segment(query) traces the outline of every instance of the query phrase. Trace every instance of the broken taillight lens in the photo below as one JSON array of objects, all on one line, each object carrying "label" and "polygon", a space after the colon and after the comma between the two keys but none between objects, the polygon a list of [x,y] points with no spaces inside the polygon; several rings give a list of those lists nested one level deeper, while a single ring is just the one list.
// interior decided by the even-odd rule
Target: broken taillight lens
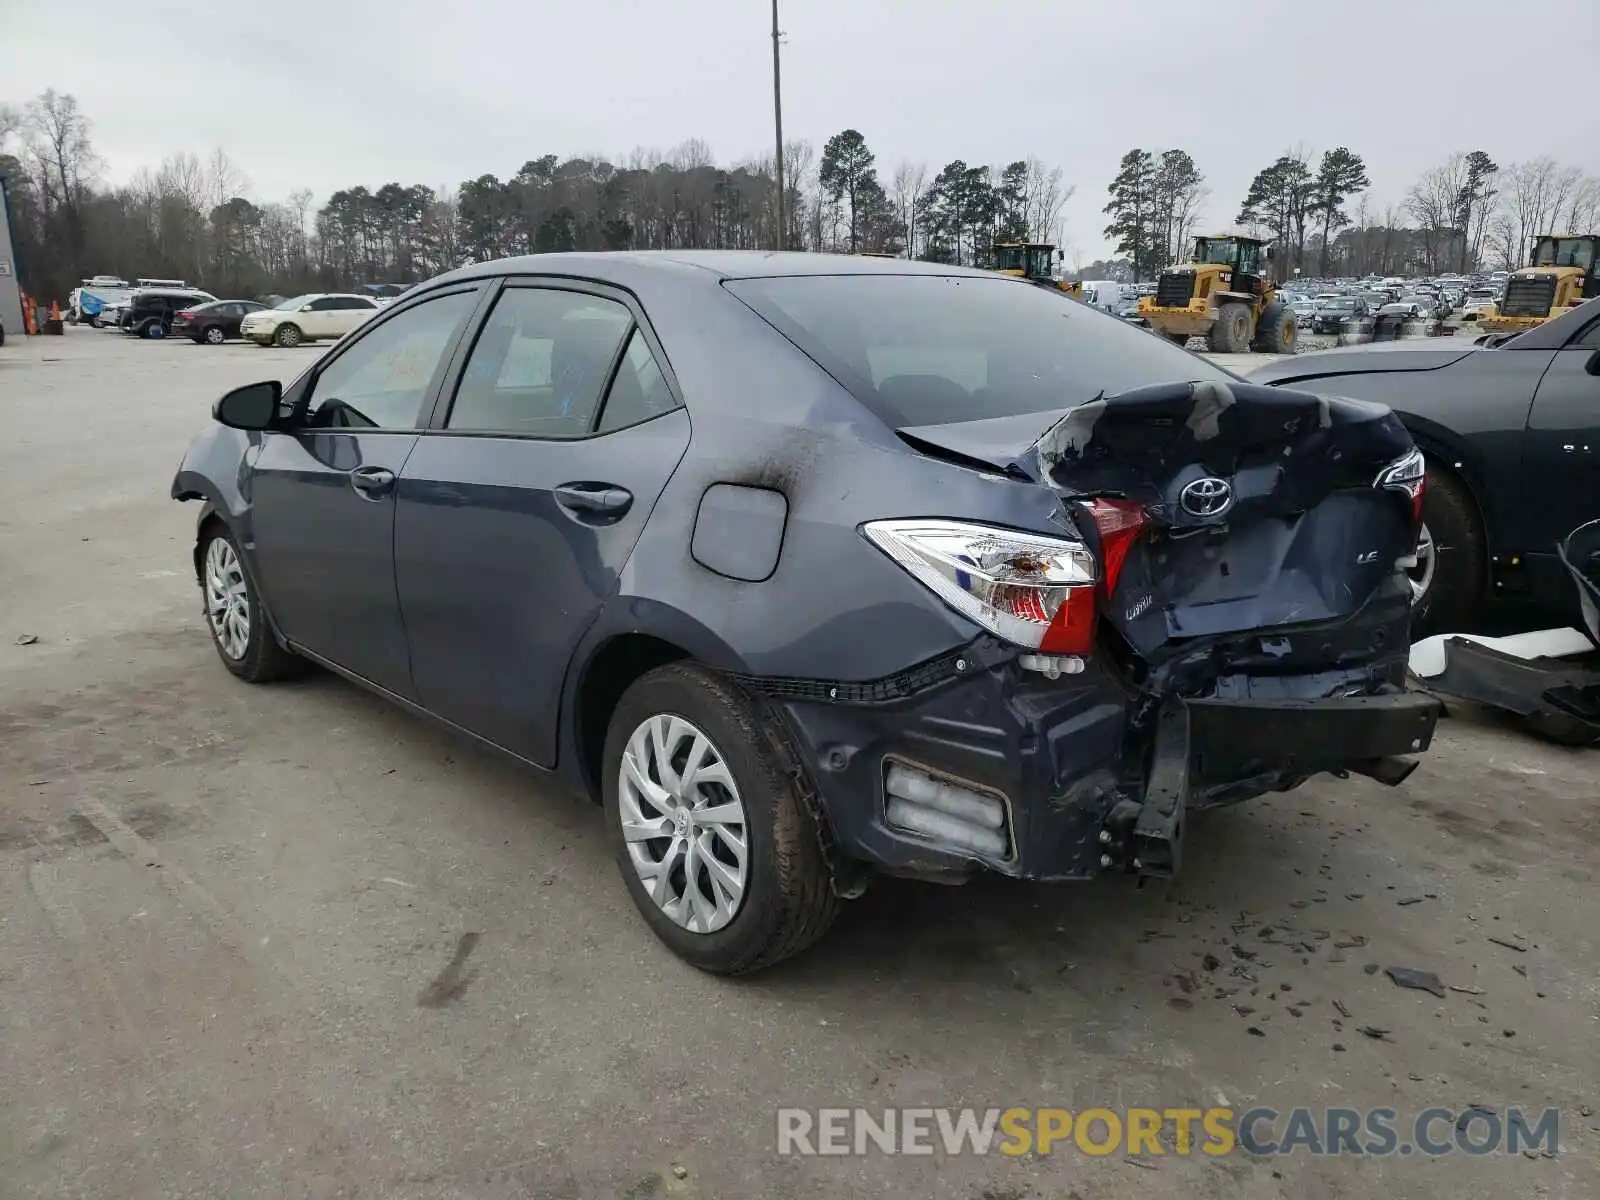
[{"label": "broken taillight lens", "polygon": [[1100,553],[1104,594],[1108,599],[1114,594],[1119,577],[1129,551],[1145,526],[1147,519],[1144,507],[1136,502],[1122,499],[1096,498],[1085,502],[1100,536]]},{"label": "broken taillight lens", "polygon": [[956,520],[916,519],[874,521],[861,528],[871,542],[958,612],[1007,642],[1050,655],[1086,655],[1092,648],[1096,609],[1094,556],[1087,546],[1075,539],[1034,534]]},{"label": "broken taillight lens", "polygon": [[1413,449],[1410,453],[1385,467],[1374,480],[1374,486],[1403,493],[1408,497],[1413,527],[1421,527],[1423,501],[1426,490],[1426,462],[1421,450]]}]

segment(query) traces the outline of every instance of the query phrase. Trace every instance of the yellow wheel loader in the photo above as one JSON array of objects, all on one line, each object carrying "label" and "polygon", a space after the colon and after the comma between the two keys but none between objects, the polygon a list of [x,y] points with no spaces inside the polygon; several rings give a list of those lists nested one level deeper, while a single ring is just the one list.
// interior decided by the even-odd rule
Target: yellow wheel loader
[{"label": "yellow wheel loader", "polygon": [[1070,282],[1056,278],[1054,272],[1058,257],[1055,245],[1043,243],[994,243],[991,248],[993,267],[999,273],[1026,279],[1039,285],[1063,291],[1081,300],[1082,282]]},{"label": "yellow wheel loader", "polygon": [[1182,346],[1192,337],[1205,337],[1212,352],[1235,353],[1250,350],[1275,353],[1293,353],[1298,332],[1296,316],[1278,294],[1270,274],[1272,249],[1268,242],[1242,235],[1218,234],[1197,237],[1191,263],[1168,269],[1159,276],[1155,294],[1141,299],[1137,310],[1152,330]]},{"label": "yellow wheel loader", "polygon": [[1600,264],[1600,234],[1549,234],[1536,238],[1529,266],[1513,272],[1507,280],[1504,294],[1492,312],[1482,313],[1478,323],[1481,330],[1492,333],[1516,333],[1534,327],[1600,294],[1596,271]]}]

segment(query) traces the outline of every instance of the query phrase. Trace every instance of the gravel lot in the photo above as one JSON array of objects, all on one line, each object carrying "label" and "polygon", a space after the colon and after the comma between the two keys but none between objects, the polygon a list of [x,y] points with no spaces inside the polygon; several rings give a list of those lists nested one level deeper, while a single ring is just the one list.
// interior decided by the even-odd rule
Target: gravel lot
[{"label": "gravel lot", "polygon": [[[876,884],[810,955],[744,983],[704,977],[668,956],[636,917],[609,857],[598,811],[514,765],[329,678],[251,689],[224,673],[206,639],[189,562],[194,510],[165,498],[173,467],[225,387],[296,371],[318,352],[152,343],[75,328],[0,350],[0,1193],[4,1197],[908,1197],[971,1200],[1149,1197],[1591,1197],[1600,1193],[1600,972],[1596,753],[1550,748],[1472,712],[1443,724],[1433,752],[1403,789],[1335,779],[1197,819],[1174,887]],[[781,1105],[1254,1106],[1559,1106],[1562,1149],[1556,1158],[1083,1157],[778,1158],[774,1114]],[[1443,996],[1395,987],[1379,967],[1421,967],[1457,987]]]}]

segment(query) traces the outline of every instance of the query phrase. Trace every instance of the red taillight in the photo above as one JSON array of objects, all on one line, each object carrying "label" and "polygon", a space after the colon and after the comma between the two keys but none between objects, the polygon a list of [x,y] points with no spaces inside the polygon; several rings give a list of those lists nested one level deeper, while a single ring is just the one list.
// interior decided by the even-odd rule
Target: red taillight
[{"label": "red taillight", "polygon": [[177,312],[175,320],[188,320],[192,318],[193,314],[188,310]]},{"label": "red taillight", "polygon": [[1408,497],[1413,527],[1420,528],[1426,487],[1426,461],[1420,450],[1414,450],[1380,471],[1373,486],[1403,493]]},{"label": "red taillight", "polygon": [[1114,594],[1117,582],[1129,551],[1137,539],[1147,520],[1144,507],[1136,502],[1122,499],[1096,498],[1086,502],[1100,537],[1101,578],[1107,599]]},{"label": "red taillight", "polygon": [[1039,652],[1046,655],[1064,655],[1087,656],[1093,650],[1097,605],[1093,586],[1078,586],[1070,589],[1055,614],[1039,645]]}]

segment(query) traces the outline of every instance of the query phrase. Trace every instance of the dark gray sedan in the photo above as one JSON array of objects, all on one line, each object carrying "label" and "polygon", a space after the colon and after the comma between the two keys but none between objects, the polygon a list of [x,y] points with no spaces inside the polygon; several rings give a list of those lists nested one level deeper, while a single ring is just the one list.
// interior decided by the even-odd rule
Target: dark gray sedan
[{"label": "dark gray sedan", "polygon": [[227,669],[261,682],[313,661],[549,772],[602,801],[627,887],[658,937],[706,970],[747,972],[801,950],[878,871],[958,882],[981,870],[1034,879],[1172,875],[1192,811],[1294,786],[1319,771],[1355,771],[1397,784],[1430,740],[1437,705],[1403,689],[1412,559],[1423,483],[1421,456],[1387,408],[1253,385],[1066,296],[985,272],[878,259],[732,253],[546,255],[471,266],[413,290],[290,383],[255,384],[224,395],[176,474],[172,495],[202,502],[194,558],[210,630]]}]

